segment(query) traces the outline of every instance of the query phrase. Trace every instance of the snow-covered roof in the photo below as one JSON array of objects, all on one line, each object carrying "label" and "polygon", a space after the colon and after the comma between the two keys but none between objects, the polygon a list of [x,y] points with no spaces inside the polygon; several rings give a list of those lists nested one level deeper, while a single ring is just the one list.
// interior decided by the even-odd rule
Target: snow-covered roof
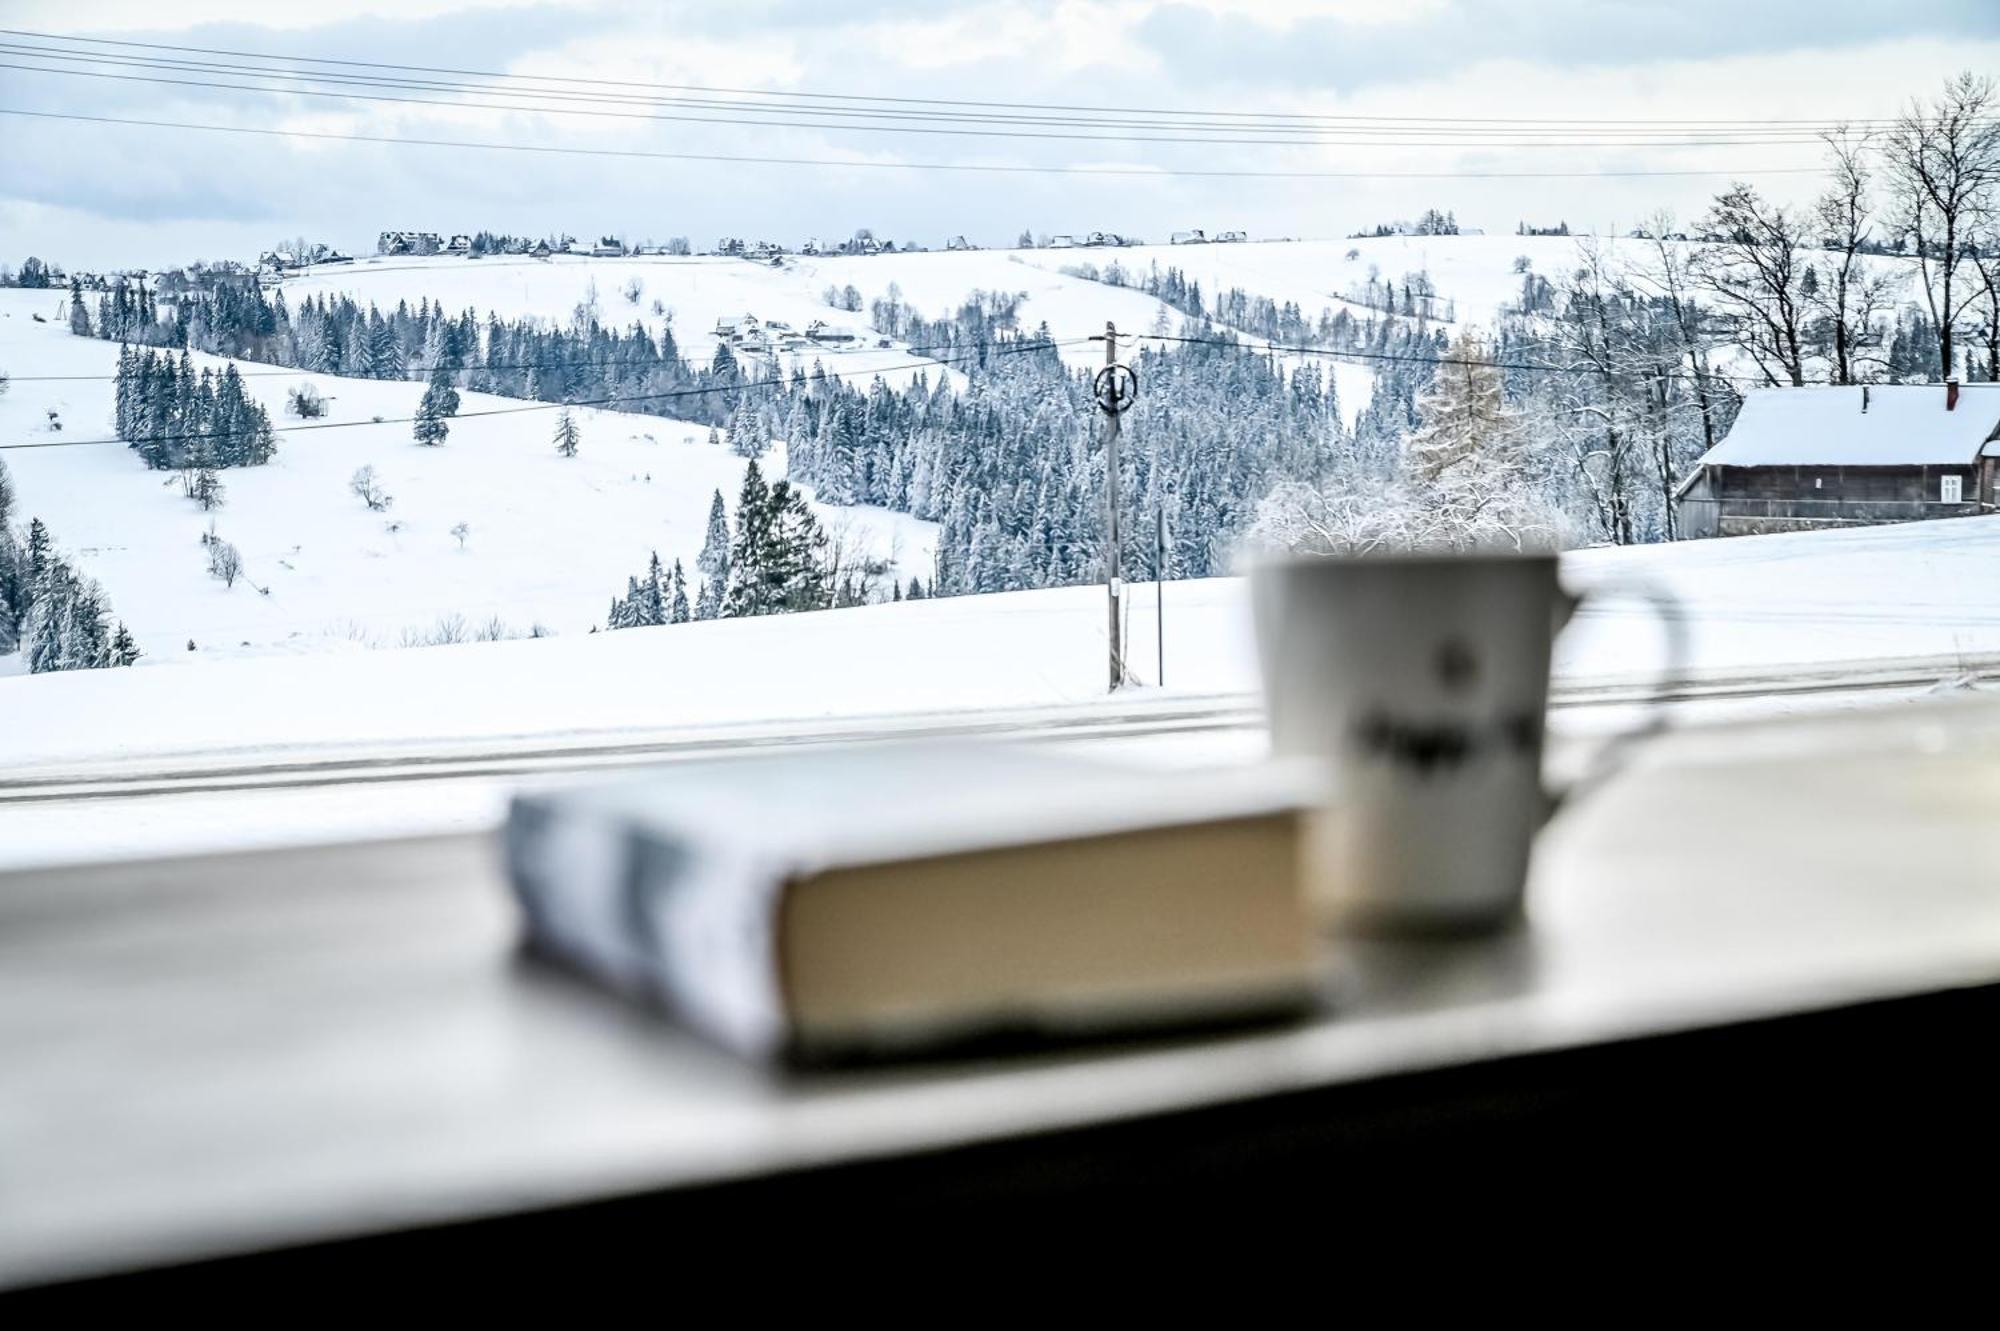
[{"label": "snow-covered roof", "polygon": [[1969,464],[2000,429],[2000,389],[1983,385],[1962,387],[1956,409],[1947,411],[1944,384],[1760,389],[1749,393],[1727,437],[1700,460],[1703,466],[1900,466]]}]

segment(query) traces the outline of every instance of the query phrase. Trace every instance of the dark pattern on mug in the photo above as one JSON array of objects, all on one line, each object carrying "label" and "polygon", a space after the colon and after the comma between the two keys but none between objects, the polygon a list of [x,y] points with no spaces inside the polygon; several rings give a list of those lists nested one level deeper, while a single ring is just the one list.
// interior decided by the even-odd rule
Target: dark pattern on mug
[{"label": "dark pattern on mug", "polygon": [[1489,723],[1454,721],[1412,721],[1375,711],[1356,724],[1353,738],[1362,749],[1427,776],[1446,770],[1456,770],[1490,755],[1538,757],[1541,727],[1534,713],[1514,713]]}]

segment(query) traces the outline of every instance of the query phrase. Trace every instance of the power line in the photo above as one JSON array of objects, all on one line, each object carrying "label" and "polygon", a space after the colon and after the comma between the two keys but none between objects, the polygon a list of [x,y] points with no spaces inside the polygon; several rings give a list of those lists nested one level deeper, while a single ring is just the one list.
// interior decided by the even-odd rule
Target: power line
[{"label": "power line", "polygon": [[[1267,136],[1151,135],[1124,132],[1093,134],[1037,130],[906,125],[813,123],[785,120],[535,105],[514,105],[429,97],[396,96],[383,93],[218,82],[212,79],[173,78],[162,74],[124,74],[0,61],[0,68],[64,77],[335,100],[396,105],[428,106],[456,110],[492,110],[627,121],[689,123],[883,134],[911,134],[988,139],[1252,146],[1306,146],[1316,142],[1352,147],[1415,146],[1399,140],[1273,139]],[[1808,138],[1766,138],[1754,139],[1686,139],[1668,142],[1607,140],[1524,142],[1437,141],[1423,146],[1451,147],[1524,148],[1766,146],[1805,143]]]},{"label": "power line", "polygon": [[[553,403],[539,402],[455,413],[449,420],[477,419],[580,407],[618,406],[632,403],[676,400],[720,393],[747,392],[774,387],[790,387],[793,378],[785,376],[732,385],[715,385],[650,394],[620,395]],[[821,373],[819,378],[840,381],[867,376],[877,377],[901,368],[921,372],[933,366],[942,367],[979,360],[985,357],[1054,349],[1090,340],[1078,338],[1032,343],[1011,343],[953,357],[937,357],[921,365]],[[54,440],[0,444],[0,450],[11,450],[162,443],[233,437],[241,431],[219,430],[143,436],[128,439],[117,436],[96,439]],[[413,416],[374,418],[364,421],[338,421],[277,427],[284,434],[414,423],[418,417]],[[366,380],[372,382],[416,382]],[[807,375],[808,388],[814,381]]]},{"label": "power line", "polygon": [[[405,365],[398,376],[382,377],[352,373],[346,370],[317,370],[298,368],[238,371],[238,378],[294,378],[320,376],[385,383],[418,381],[404,376],[426,375],[440,369],[455,373],[504,370],[610,368],[636,365],[633,361],[621,359],[593,360],[502,362],[424,365]],[[7,375],[13,383],[87,382],[113,382],[119,377],[115,374],[68,375]],[[962,342],[931,347],[885,348],[857,348],[861,351],[924,357],[929,364],[948,363],[927,353],[937,350],[962,350]],[[922,365],[896,365],[844,371],[849,374],[889,373],[905,369],[923,369]],[[1057,347],[1071,345],[1090,340],[1086,338],[1056,339],[1035,345]],[[246,358],[203,352],[234,364]],[[133,343],[145,350],[175,351],[183,348],[158,348]],[[92,340],[124,343],[129,340],[94,336]],[[745,352],[746,358],[758,354]]]},{"label": "power line", "polygon": [[344,133],[106,116],[0,107],[0,114],[37,119],[282,138],[499,151],[564,156],[798,166],[839,169],[941,171],[984,174],[1178,178],[1344,180],[1413,179],[1585,179],[1641,177],[1731,177],[1818,174],[1820,168],[1771,166],[1687,169],[1530,170],[1354,171],[1188,168],[1168,166],[1118,167],[865,160],[597,148]]},{"label": "power line", "polygon": [[[1568,366],[1523,362],[1415,355],[1406,353],[1360,351],[1225,338],[1204,338],[1150,333],[1134,335],[1143,340],[1218,347],[1264,354],[1291,354],[1374,362],[1388,362],[1600,376],[1609,373],[1619,376],[1694,381],[1710,380],[1773,387],[1767,376],[1734,374],[1710,370],[1697,375],[1686,371],[1651,368],[1608,372],[1591,366]],[[1806,386],[1840,386],[1827,381]],[[1985,383],[1960,387],[1989,387]]]},{"label": "power line", "polygon": [[[1398,145],[1452,147],[1644,147],[1721,146],[1810,143],[1821,141],[1824,130],[1755,123],[1724,127],[1705,126],[1531,125],[1310,124],[1260,118],[1233,122],[1006,114],[869,107],[808,107],[719,99],[581,92],[363,75],[334,74],[224,63],[110,55],[0,42],[0,53],[49,61],[64,61],[133,69],[425,92],[459,93],[491,98],[532,98],[644,107],[670,105],[747,112],[762,117],[784,115],[898,120],[917,124],[892,125],[595,111],[547,105],[392,98],[282,86],[171,79],[136,79],[212,89],[435,104],[453,107],[828,130],[1177,143]],[[1021,126],[1048,126],[1095,130],[1224,130],[1237,137],[1032,133]],[[13,68],[84,77],[137,78],[81,70],[9,65]],[[958,129],[966,124],[1010,127],[1003,129]],[[1484,135],[1469,141],[1439,135]],[[1619,140],[1608,135],[1644,135]]]},{"label": "power line", "polygon": [[805,101],[1023,111],[1168,115],[1226,120],[1243,118],[1325,123],[1374,123],[1612,125],[1804,125],[1857,128],[1900,123],[1900,118],[1656,118],[1604,119],[1441,117],[1245,111],[979,100],[775,90],[573,76],[540,75],[320,57],[77,36],[1,28],[0,34],[42,40],[315,65],[526,82],[568,84]]}]

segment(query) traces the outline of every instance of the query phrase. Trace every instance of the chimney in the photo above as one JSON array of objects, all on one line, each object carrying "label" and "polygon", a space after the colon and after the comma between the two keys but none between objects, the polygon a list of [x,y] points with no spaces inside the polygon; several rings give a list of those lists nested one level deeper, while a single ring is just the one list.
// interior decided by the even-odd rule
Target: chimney
[{"label": "chimney", "polygon": [[1946,407],[1947,411],[1955,410],[1959,397],[1960,388],[1958,380],[1954,378],[1946,380]]},{"label": "chimney", "polygon": [[1870,390],[1867,384],[1862,385],[1861,404],[1861,410],[1864,415],[1868,411],[1870,400]]}]

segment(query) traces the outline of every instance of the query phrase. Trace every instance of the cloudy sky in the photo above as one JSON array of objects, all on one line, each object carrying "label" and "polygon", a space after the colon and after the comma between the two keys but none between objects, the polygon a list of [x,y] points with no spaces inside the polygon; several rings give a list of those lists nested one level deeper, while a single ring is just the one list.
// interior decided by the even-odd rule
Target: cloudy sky
[{"label": "cloudy sky", "polygon": [[[1492,232],[1525,218],[1618,229],[1664,206],[1687,218],[1733,173],[1787,198],[1809,196],[1820,152],[1809,142],[1631,145],[1603,121],[1863,121],[1888,117],[1959,70],[2000,71],[2000,5],[1991,0],[1674,0],[930,0],[702,0],[698,3],[514,3],[509,0],[318,0],[311,4],[226,0],[0,0],[0,109],[41,116],[0,115],[0,263],[35,253],[72,266],[150,265],[254,252],[298,234],[364,250],[383,227],[666,238],[842,236],[860,227],[937,246],[951,233],[1003,244],[1019,233],[1114,229],[1156,238],[1190,225],[1271,235],[1333,235],[1436,205]],[[777,92],[1120,108],[1129,133],[1218,137],[1213,131],[1157,128],[1180,113],[1591,120],[1599,145],[1499,147],[1468,137],[1440,143],[1166,143],[993,136],[991,121],[924,121],[951,134],[832,130],[823,123],[743,126],[657,117],[733,113],[633,103],[656,93],[622,84],[539,84],[590,116],[465,106],[466,94],[373,83],[321,84],[386,100],[214,89],[241,57],[102,46],[95,64],[22,55],[27,32],[453,70]],[[402,72],[324,66],[357,78],[466,83],[466,75]],[[413,138],[587,151],[544,153],[411,144]],[[1012,112],[1055,134],[1074,133],[1066,112]],[[208,71],[114,63],[137,59],[209,62]],[[1711,175],[1517,175],[1637,171],[1718,172]],[[743,101],[750,93],[678,95]],[[910,162],[989,170],[910,169]]]}]

